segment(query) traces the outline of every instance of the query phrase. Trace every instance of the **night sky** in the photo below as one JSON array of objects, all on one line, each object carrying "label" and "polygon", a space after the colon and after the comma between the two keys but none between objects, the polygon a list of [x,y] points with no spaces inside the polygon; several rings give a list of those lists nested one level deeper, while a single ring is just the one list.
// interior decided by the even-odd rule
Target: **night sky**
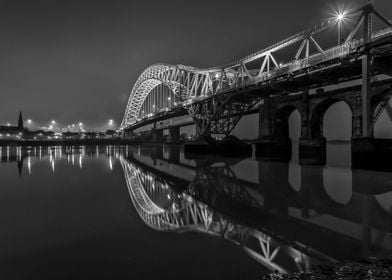
[{"label": "night sky", "polygon": [[[320,22],[324,18],[328,18],[341,1],[306,0],[242,1],[114,1],[84,0],[70,1],[0,0],[0,124],[16,123],[19,110],[23,111],[25,119],[31,118],[36,126],[45,126],[53,119],[63,126],[71,123],[84,122],[87,128],[102,128],[110,119],[114,119],[117,124],[121,121],[131,87],[143,70],[151,64],[159,62],[176,63],[200,67],[208,67],[229,62],[256,51]],[[377,0],[377,7],[386,17],[392,18],[392,0]],[[367,1],[346,1],[346,5],[359,6]]]}]

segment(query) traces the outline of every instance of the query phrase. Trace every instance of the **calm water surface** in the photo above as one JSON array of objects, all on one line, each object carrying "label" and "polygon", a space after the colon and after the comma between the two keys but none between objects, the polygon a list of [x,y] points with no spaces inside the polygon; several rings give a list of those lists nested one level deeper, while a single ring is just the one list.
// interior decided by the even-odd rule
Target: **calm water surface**
[{"label": "calm water surface", "polygon": [[0,279],[255,279],[273,270],[285,272],[306,271],[312,266],[325,261],[355,260],[392,254],[392,172],[351,169],[350,143],[334,143],[327,146],[327,163],[323,165],[308,165],[299,163],[295,144],[291,162],[245,159],[234,159],[213,157],[187,158],[179,146],[123,147],[42,147],[30,148],[6,147],[0,148]]}]

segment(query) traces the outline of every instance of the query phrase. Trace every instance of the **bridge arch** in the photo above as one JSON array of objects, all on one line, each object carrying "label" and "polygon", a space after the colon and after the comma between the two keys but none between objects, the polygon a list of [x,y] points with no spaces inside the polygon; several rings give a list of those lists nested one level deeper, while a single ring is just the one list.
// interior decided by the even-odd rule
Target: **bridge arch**
[{"label": "bridge arch", "polygon": [[[351,139],[352,131],[352,117],[354,110],[354,106],[347,101],[343,99],[333,98],[329,98],[322,101],[315,106],[311,113],[311,135],[312,139],[319,139],[325,137],[324,128],[325,117],[327,116],[329,110],[333,108],[332,106],[341,105],[349,110],[350,114],[349,124],[350,130],[349,136]],[[335,125],[339,125],[337,122]]]},{"label": "bridge arch", "polygon": [[143,71],[134,85],[131,91],[126,108],[123,120],[119,128],[124,130],[127,126],[136,122],[139,116],[142,105],[150,93],[160,85],[163,84],[169,88],[173,93],[180,100],[189,93],[187,83],[189,84],[191,80],[193,81],[201,75],[206,75],[203,71],[189,66],[164,64],[154,64]]}]

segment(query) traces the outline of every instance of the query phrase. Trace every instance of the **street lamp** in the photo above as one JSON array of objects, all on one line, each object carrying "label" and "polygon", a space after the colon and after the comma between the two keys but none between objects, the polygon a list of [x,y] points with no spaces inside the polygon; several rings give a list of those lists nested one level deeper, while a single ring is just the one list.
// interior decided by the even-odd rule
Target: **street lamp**
[{"label": "street lamp", "polygon": [[32,121],[33,120],[29,119],[27,121],[27,125],[30,129],[31,127],[30,126],[32,125]]},{"label": "street lamp", "polygon": [[56,130],[56,126],[57,124],[55,120],[51,120],[49,128],[51,129],[49,130],[55,131]]},{"label": "street lamp", "polygon": [[78,125],[79,125],[79,132],[84,132],[83,125],[82,121],[81,123],[80,121]]},{"label": "street lamp", "polygon": [[171,107],[171,97],[170,96],[167,98],[168,102],[168,107]]},{"label": "street lamp", "polygon": [[334,20],[338,25],[338,44],[340,47],[341,43],[341,35],[342,23],[346,21],[347,17],[347,11],[343,10],[339,10],[341,11],[337,11],[334,16]]}]

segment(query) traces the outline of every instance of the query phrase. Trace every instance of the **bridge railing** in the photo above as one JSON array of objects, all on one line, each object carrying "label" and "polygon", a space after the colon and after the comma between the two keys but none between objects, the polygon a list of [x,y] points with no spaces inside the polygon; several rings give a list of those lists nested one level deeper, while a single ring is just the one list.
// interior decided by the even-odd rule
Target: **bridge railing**
[{"label": "bridge railing", "polygon": [[386,28],[382,30],[378,31],[374,33],[373,32],[372,39],[372,40],[374,39],[378,39],[382,37],[384,37],[391,36],[392,34],[392,28],[388,27],[390,28]]},{"label": "bridge railing", "polygon": [[[277,77],[304,69],[320,63],[335,59],[346,55],[350,53],[351,49],[350,44],[343,44],[345,45],[338,46],[325,51],[324,53],[318,53],[305,58],[282,65],[278,68],[273,70],[268,73],[264,73],[258,77],[247,77],[245,85],[246,86],[256,83],[264,82]],[[225,88],[226,90],[230,88]]]}]

